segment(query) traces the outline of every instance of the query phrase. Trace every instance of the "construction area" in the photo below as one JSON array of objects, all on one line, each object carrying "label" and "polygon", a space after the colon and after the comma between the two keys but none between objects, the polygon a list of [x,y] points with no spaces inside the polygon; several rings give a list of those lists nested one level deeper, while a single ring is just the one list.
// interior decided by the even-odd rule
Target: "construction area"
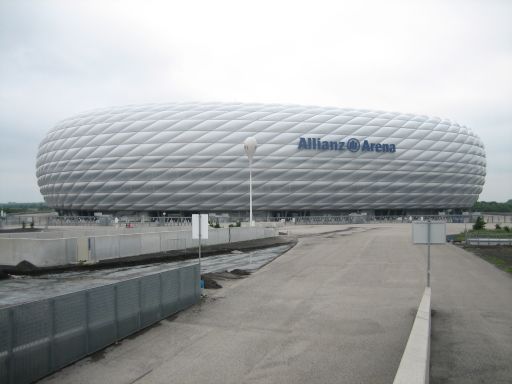
[{"label": "construction area", "polygon": [[[203,280],[216,283],[205,287],[198,302],[156,322],[150,327],[93,354],[43,379],[42,383],[165,383],[172,381],[183,383],[237,383],[241,382],[322,383],[391,383],[397,374],[425,288],[426,246],[412,244],[410,224],[361,224],[357,225],[297,225],[280,228],[281,237],[290,240],[289,244],[256,251],[230,251],[209,262],[204,257],[202,265]],[[452,383],[509,382],[511,377],[512,335],[510,324],[512,320],[512,281],[509,274],[454,244],[432,246],[430,362],[426,369],[431,383]],[[131,272],[110,269],[86,273],[95,281],[124,273],[157,272],[165,263],[138,267]],[[458,233],[464,229],[464,224],[447,224],[447,233]],[[69,281],[76,272],[68,272],[62,279]],[[16,279],[10,279],[0,284],[16,284]],[[40,279],[58,279],[54,274]],[[229,267],[230,257],[238,262]]]}]

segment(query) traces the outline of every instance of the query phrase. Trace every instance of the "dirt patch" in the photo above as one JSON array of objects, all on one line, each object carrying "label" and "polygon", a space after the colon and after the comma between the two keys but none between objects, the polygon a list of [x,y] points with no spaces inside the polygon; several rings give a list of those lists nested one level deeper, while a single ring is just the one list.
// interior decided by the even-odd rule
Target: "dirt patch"
[{"label": "dirt patch", "polygon": [[252,273],[246,270],[240,269],[235,269],[230,271],[231,274],[239,276],[247,276],[251,274]]},{"label": "dirt patch", "polygon": [[223,287],[218,282],[218,280],[234,280],[241,279],[251,274],[251,273],[245,270],[239,269],[235,269],[231,271],[218,272],[202,274],[201,278],[204,282],[204,289],[219,289]]},{"label": "dirt patch", "polygon": [[201,275],[201,278],[204,282],[204,288],[207,289],[218,289],[222,288],[222,286],[208,274],[203,274],[205,275]]},{"label": "dirt patch", "polygon": [[242,276],[236,275],[226,271],[222,272],[216,272],[207,274],[207,275],[216,280],[234,280],[242,278]]},{"label": "dirt patch", "polygon": [[106,352],[106,348],[101,350],[100,350],[90,355],[90,358],[92,362],[96,362],[104,359],[105,357]]},{"label": "dirt patch", "polygon": [[171,322],[177,319],[179,315],[179,313],[175,313],[175,314],[169,316],[169,317],[162,319],[169,322]]},{"label": "dirt patch", "polygon": [[493,264],[497,267],[509,273],[512,273],[512,246],[504,246],[500,245],[496,246],[470,246],[462,245],[461,248],[476,255],[485,260]]},{"label": "dirt patch", "polygon": [[24,260],[17,264],[16,269],[19,271],[26,273],[31,272],[37,270],[37,267],[35,266],[31,263],[25,260]]}]

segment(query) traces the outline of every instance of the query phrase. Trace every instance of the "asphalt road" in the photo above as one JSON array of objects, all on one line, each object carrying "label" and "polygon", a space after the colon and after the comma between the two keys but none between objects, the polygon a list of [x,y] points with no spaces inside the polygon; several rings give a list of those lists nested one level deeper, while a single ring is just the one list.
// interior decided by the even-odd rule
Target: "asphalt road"
[{"label": "asphalt road", "polygon": [[[199,304],[141,333],[52,375],[43,383],[295,383],[392,383],[404,349],[425,284],[425,247],[412,244],[409,224],[384,226],[360,226],[354,231],[332,232],[347,227],[339,226],[293,228],[292,233],[300,237],[297,246],[246,279],[220,282],[225,287],[216,291],[206,291],[207,297]],[[503,363],[512,357],[510,332],[511,294],[510,277],[479,259],[451,245],[433,246],[432,266],[433,308],[437,311],[433,321],[434,333],[432,343],[432,382],[466,383],[463,374],[473,367],[475,376],[480,370],[499,371],[494,377],[507,379],[509,372]],[[476,334],[465,337],[470,328]]]},{"label": "asphalt road", "polygon": [[[51,376],[46,383],[261,383],[391,383],[399,364],[424,287],[424,252],[411,244],[408,226],[369,228],[357,233],[347,232],[307,235],[307,231],[301,235],[298,245],[248,278],[230,282],[222,282],[224,289],[213,292],[200,304],[159,325],[92,358],[88,358]],[[342,228],[328,227],[328,231]]]}]

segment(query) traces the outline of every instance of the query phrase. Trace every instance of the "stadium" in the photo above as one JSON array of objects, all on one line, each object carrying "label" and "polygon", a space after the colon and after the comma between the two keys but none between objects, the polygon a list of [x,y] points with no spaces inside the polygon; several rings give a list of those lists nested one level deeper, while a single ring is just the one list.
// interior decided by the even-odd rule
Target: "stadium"
[{"label": "stadium", "polygon": [[252,164],[253,186],[253,205],[256,216],[298,216],[358,213],[387,214],[414,214],[464,210],[474,204],[482,190],[486,172],[485,150],[482,141],[470,129],[446,119],[391,112],[311,106],[227,103],[167,103],[106,108],[80,114],[63,120],[50,130],[40,145],[36,164],[38,184],[46,203],[63,214],[90,215],[96,213],[152,215],[188,215],[193,212],[246,215],[249,208],[249,163],[243,147],[244,140],[252,135],[258,144]]}]

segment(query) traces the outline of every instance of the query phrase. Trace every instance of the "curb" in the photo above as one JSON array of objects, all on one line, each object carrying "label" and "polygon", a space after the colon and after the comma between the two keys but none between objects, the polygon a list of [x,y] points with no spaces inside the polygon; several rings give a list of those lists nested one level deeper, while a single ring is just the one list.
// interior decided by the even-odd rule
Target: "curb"
[{"label": "curb", "polygon": [[409,338],[393,383],[396,384],[429,384],[430,348],[431,320],[431,287],[426,287],[417,312]]}]

